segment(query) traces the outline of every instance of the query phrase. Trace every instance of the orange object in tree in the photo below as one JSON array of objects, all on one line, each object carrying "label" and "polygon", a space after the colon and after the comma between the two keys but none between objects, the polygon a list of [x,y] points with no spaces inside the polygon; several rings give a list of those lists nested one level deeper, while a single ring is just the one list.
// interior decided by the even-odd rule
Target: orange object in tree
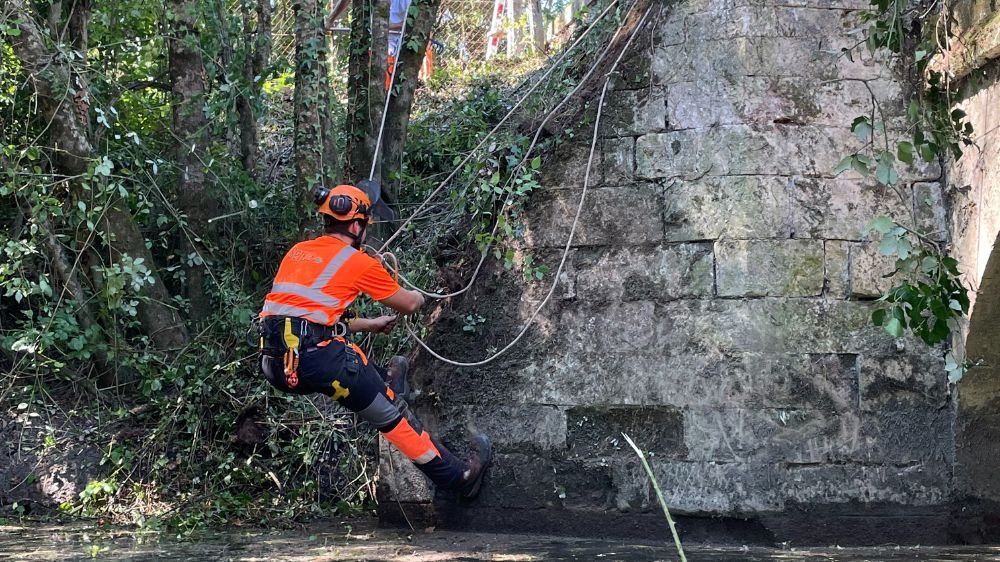
[{"label": "orange object in tree", "polygon": [[[425,81],[429,78],[433,71],[434,57],[432,43],[429,41],[425,50],[425,53],[418,76],[418,80]],[[385,83],[385,87],[388,92],[392,83],[392,73],[397,61],[396,57],[392,55],[388,55],[387,60],[387,67]]]}]

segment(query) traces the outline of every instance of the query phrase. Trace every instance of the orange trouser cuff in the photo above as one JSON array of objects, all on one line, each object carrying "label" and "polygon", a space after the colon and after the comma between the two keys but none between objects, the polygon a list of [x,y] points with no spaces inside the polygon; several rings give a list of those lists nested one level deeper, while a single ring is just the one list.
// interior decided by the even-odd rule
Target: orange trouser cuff
[{"label": "orange trouser cuff", "polygon": [[417,464],[424,464],[441,456],[437,448],[433,443],[429,435],[424,431],[417,433],[407,419],[403,418],[392,430],[383,433],[387,440],[395,446],[412,461]]}]

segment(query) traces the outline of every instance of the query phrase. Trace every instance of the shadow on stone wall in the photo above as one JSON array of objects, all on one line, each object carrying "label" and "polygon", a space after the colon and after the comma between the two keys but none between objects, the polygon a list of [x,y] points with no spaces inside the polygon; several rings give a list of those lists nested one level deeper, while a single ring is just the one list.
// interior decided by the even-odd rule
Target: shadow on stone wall
[{"label": "shadow on stone wall", "polygon": [[961,263],[966,281],[974,291],[965,340],[958,342],[958,348],[964,347],[964,357],[974,365],[965,375],[958,386],[956,430],[956,488],[970,503],[966,513],[975,514],[976,518],[968,521],[967,534],[982,540],[1000,541],[1000,435],[1000,188],[1000,96],[1000,61],[995,60],[966,79],[961,107],[966,111],[978,137],[976,146],[969,148],[950,174],[954,253]]}]

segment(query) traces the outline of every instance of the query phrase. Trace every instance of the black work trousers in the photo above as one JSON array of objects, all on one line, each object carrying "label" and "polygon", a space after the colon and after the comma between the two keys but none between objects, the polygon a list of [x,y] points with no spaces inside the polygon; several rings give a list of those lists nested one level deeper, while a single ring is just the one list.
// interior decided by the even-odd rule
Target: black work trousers
[{"label": "black work trousers", "polygon": [[454,489],[460,487],[469,467],[429,435],[408,408],[400,409],[380,372],[354,344],[339,337],[300,351],[297,368],[294,373],[286,373],[283,357],[262,354],[261,369],[270,384],[281,391],[299,394],[323,393],[373,425],[441,489]]}]

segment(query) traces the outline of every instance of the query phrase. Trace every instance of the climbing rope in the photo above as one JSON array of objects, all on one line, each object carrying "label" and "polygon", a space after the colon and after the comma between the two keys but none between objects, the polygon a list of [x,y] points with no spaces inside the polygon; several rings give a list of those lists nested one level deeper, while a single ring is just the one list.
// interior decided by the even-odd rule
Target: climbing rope
[{"label": "climbing rope", "polygon": [[[488,364],[514,347],[522,338],[533,324],[539,313],[551,299],[559,283],[559,279],[568,257],[583,208],[589,186],[590,176],[599,133],[599,128],[604,106],[607,90],[620,62],[635,38],[643,27],[652,9],[650,5],[636,25],[616,59],[609,70],[599,99],[588,160],[581,194],[574,219],[557,269],[555,273],[551,287],[543,300],[535,309],[517,336],[502,349],[482,360],[473,362],[460,362],[442,356],[425,343],[408,323],[404,321],[404,326],[409,335],[427,352],[440,361],[458,367],[475,367]],[[624,21],[616,32],[612,42],[624,28]],[[389,253],[394,263],[397,258]]]},{"label": "climbing rope", "polygon": [[[531,143],[520,161],[511,173],[512,177],[516,176],[524,167],[537,145],[542,132],[552,117],[587,84],[590,78],[614,46],[614,40],[617,36],[617,32],[581,79],[573,90],[566,94],[558,104],[549,110],[536,130]],[[400,271],[398,267],[398,261],[394,255],[389,252],[384,252],[382,256],[392,256],[394,263],[390,265],[386,260],[382,260],[393,272],[399,282],[400,280],[411,289],[416,291],[429,298],[438,299],[444,299],[454,297],[463,294],[472,288],[485,262],[488,252],[494,241],[500,224],[500,220],[496,220],[487,243],[481,253],[480,258],[468,283],[462,288],[450,293],[440,293],[430,292],[419,287],[407,279]],[[500,215],[509,207],[514,197],[514,193],[509,193],[500,209]]]},{"label": "climbing rope", "polygon": [[[497,124],[466,156],[409,217],[397,229],[382,245],[379,249],[380,253],[386,250],[393,241],[404,232],[411,222],[419,216],[427,207],[432,199],[436,197],[444,188],[464,167],[471,159],[504,124],[540,85],[547,80],[552,73],[595,27],[619,2],[619,0],[613,0],[587,27],[578,39],[567,49],[563,53],[538,80],[518,101]],[[379,135],[381,138],[382,132],[380,127]]]},{"label": "climbing rope", "polygon": [[369,180],[374,180],[375,173],[382,142],[389,104],[392,96],[392,91],[397,70],[401,63],[400,51],[403,47],[409,14],[407,13],[404,17],[401,27],[400,34],[400,42],[394,62],[385,98],[385,102],[378,132],[376,145],[373,154],[369,177]]}]

